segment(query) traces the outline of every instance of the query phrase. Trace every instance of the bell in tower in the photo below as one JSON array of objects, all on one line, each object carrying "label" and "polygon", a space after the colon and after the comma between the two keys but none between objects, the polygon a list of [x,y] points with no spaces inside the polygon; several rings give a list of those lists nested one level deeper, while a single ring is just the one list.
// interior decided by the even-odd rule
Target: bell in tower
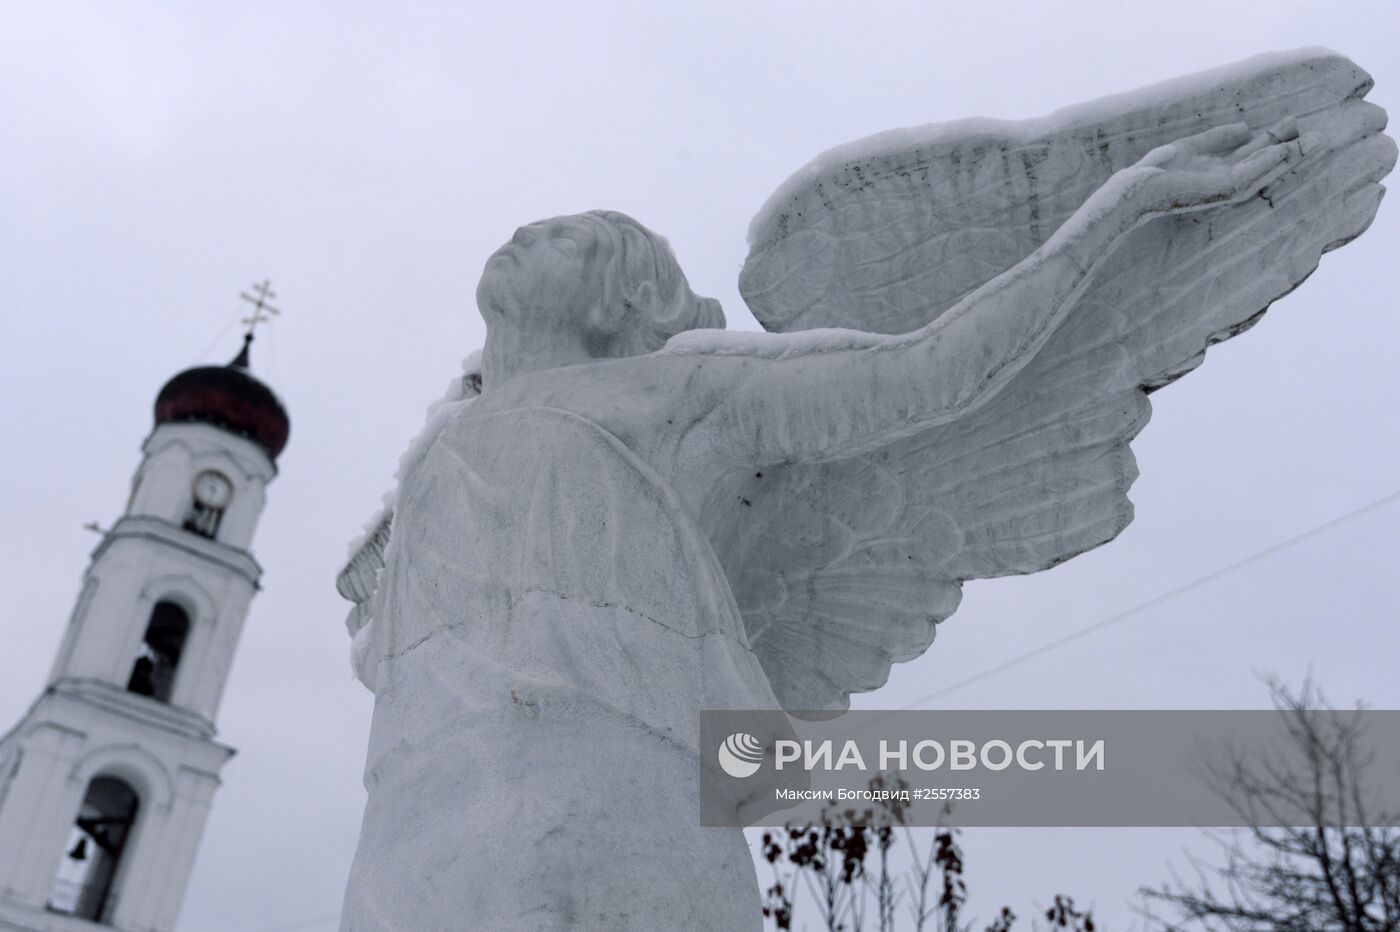
[{"label": "bell in tower", "polygon": [[249,547],[291,425],[274,392],[251,374],[252,329],[274,311],[266,302],[273,294],[263,283],[242,349],[228,365],[195,367],[175,375],[157,394],[153,429],[145,441],[125,511],[95,548],[45,690],[13,729],[0,739],[0,927],[45,931],[86,927],[165,932],[173,929],[221,769],[234,752],[216,739],[215,717],[251,600],[262,572]]}]

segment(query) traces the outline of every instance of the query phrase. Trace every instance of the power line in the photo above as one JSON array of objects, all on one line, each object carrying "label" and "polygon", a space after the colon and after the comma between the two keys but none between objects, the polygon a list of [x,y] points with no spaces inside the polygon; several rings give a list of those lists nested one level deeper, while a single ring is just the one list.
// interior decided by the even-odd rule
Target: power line
[{"label": "power line", "polygon": [[1400,500],[1400,489],[1341,515],[1170,590],[963,679],[922,696],[903,708],[907,710],[917,708],[928,702],[1037,658],[1156,606],[1199,588],[1335,529]]},{"label": "power line", "polygon": [[238,322],[240,318],[241,312],[236,310],[231,318],[226,325],[214,338],[197,358],[202,359],[206,358],[233,328]]}]

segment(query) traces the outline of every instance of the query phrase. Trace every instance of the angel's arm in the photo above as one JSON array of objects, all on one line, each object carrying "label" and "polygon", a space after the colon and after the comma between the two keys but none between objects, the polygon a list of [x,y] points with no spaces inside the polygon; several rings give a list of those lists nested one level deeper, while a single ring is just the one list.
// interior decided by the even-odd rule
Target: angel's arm
[{"label": "angel's arm", "polygon": [[1065,318],[1094,271],[1132,228],[1150,216],[1240,200],[1254,195],[1302,154],[1301,142],[1279,142],[1280,136],[1297,136],[1285,126],[1253,138],[1243,124],[1217,128],[1151,152],[1136,165],[1113,175],[1043,246],[1013,268],[987,283],[923,329],[896,337],[832,330],[776,335],[708,335],[702,331],[675,339],[659,356],[690,357],[694,371],[688,374],[686,389],[698,403],[682,431],[684,448],[716,450],[750,463],[814,461],[856,454],[928,426],[960,417],[994,395],[1032,357]]}]

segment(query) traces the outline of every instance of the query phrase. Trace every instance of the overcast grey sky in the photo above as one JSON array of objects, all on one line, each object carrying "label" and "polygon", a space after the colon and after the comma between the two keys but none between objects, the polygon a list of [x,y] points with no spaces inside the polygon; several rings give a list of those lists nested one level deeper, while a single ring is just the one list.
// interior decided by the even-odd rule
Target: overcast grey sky
[{"label": "overcast grey sky", "polygon": [[[254,367],[285,399],[294,427],[254,548],[265,571],[220,715],[221,738],[239,749],[216,800],[180,925],[191,932],[251,932],[336,914],[357,835],[372,696],[351,678],[335,573],[432,400],[484,335],[471,298],[484,258],[523,221],[601,206],[629,212],[670,238],[694,287],[723,301],[733,327],[754,328],[735,291],[748,220],[779,182],[821,150],[883,129],[970,116],[1023,117],[1266,51],[1318,44],[1347,53],[1376,77],[1372,101],[1400,108],[1400,5],[1177,2],[1108,4],[564,3],[427,4],[279,3],[6,3],[0,12],[0,437],[4,437],[0,729],[9,727],[42,687],[94,539],[81,525],[118,516],[161,383],[181,368],[233,355],[239,289],[270,275],[286,314],[254,348]],[[1205,368],[1154,396],[1155,418],[1138,442],[1137,521],[1113,544],[1038,577],[974,583],[932,650],[857,705],[894,708],[1400,488],[1395,256],[1400,253],[1400,206],[1386,202],[1370,233],[1338,253],[1248,335],[1212,351]],[[1300,678],[1309,667],[1335,699],[1398,708],[1399,504],[938,701],[945,708],[1251,708],[1266,704],[1253,670]],[[1126,899],[1197,838],[1194,832],[981,830],[966,835],[973,911],[987,918],[1005,900],[1024,913],[1062,889],[1092,903],[1111,929],[1133,922]]]}]

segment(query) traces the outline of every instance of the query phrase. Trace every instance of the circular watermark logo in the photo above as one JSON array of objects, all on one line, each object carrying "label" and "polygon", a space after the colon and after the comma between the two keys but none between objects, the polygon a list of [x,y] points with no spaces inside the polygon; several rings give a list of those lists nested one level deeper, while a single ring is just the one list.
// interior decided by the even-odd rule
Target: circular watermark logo
[{"label": "circular watermark logo", "polygon": [[763,746],[754,736],[741,732],[729,735],[721,745],[718,752],[718,759],[721,767],[728,776],[739,778],[748,778],[759,770],[763,757]]}]

